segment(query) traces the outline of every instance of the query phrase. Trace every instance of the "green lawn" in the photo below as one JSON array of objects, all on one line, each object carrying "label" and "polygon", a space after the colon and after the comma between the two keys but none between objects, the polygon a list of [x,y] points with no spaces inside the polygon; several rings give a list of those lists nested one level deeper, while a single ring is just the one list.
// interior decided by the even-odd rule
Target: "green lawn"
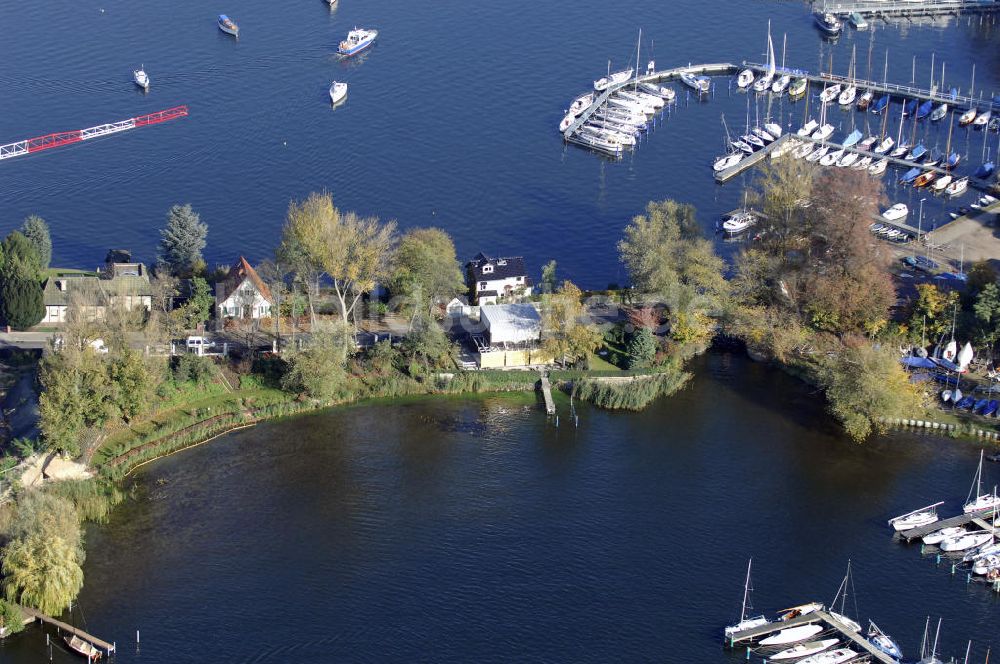
[{"label": "green lawn", "polygon": [[[609,362],[595,353],[590,355],[589,362],[590,369],[594,371],[621,371],[620,368]],[[613,349],[609,349],[613,354],[619,351]]]}]

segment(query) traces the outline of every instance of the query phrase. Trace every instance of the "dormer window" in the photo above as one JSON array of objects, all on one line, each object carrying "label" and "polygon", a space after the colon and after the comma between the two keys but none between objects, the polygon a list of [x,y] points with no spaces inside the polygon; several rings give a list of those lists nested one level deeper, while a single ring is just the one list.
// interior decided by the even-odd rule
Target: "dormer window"
[{"label": "dormer window", "polygon": [[521,276],[517,276],[516,279],[517,282],[521,282],[523,279],[523,277]]},{"label": "dormer window", "polygon": [[[484,264],[486,265],[483,265],[482,270],[483,274],[489,274],[493,273],[494,269],[492,265],[488,264]],[[503,264],[502,261],[501,264]]]},{"label": "dormer window", "polygon": [[502,259],[498,260],[498,265],[503,266],[504,266],[508,263],[507,262],[505,259]]}]

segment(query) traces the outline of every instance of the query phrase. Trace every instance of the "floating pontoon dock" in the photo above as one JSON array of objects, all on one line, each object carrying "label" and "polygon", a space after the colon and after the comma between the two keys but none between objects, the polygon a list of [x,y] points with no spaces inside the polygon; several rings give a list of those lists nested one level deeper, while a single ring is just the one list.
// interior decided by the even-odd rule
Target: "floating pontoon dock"
[{"label": "floating pontoon dock", "polygon": [[821,610],[784,621],[770,623],[733,634],[727,641],[727,646],[733,648],[744,644],[748,645],[767,635],[797,626],[811,624],[822,623],[830,629],[836,632],[838,636],[848,642],[849,646],[859,650],[859,656],[870,656],[872,660],[886,664],[898,664],[895,660],[876,648],[859,633],[854,631],[824,610]]},{"label": "floating pontoon dock", "polygon": [[967,525],[971,523],[981,529],[986,530],[993,529],[985,520],[986,516],[992,514],[993,508],[989,509],[967,514],[963,514],[935,522],[926,526],[911,529],[900,532],[899,536],[909,542],[923,537],[928,534],[945,528],[963,526]]},{"label": "floating pontoon dock", "polygon": [[894,1],[890,2],[882,1],[865,0],[858,2],[824,3],[814,8],[841,16],[846,17],[855,12],[867,18],[898,18],[946,15],[964,13],[979,13],[1000,11],[1000,3],[996,0],[952,0]]}]

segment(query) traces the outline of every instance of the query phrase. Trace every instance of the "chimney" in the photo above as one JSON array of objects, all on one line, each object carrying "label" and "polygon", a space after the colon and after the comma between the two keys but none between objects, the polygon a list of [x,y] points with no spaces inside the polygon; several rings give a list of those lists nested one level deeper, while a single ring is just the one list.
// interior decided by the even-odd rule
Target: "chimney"
[{"label": "chimney", "polygon": [[56,280],[55,282],[56,286],[60,291],[65,292],[67,289],[67,285],[66,281],[61,279],[62,280]]}]

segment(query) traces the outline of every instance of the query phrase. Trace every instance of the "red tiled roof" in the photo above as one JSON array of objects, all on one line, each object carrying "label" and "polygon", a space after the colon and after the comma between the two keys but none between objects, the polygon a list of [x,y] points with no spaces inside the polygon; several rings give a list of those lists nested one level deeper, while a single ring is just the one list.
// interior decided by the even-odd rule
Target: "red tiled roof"
[{"label": "red tiled roof", "polygon": [[219,284],[222,289],[221,300],[225,300],[248,278],[258,291],[268,302],[273,304],[272,296],[268,287],[245,258],[241,255],[237,261],[232,267],[224,280]]}]

